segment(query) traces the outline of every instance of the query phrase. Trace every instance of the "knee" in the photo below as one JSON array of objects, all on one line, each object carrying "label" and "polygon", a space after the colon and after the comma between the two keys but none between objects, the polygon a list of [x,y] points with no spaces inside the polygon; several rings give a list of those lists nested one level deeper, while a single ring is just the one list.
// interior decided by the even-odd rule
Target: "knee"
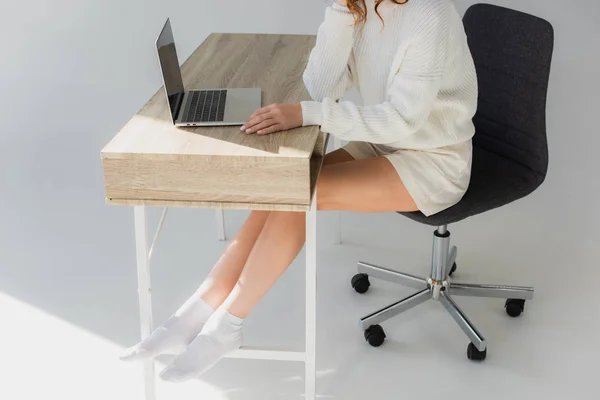
[{"label": "knee", "polygon": [[250,213],[249,218],[265,220],[267,219],[270,213],[270,211],[254,210],[253,209]]}]

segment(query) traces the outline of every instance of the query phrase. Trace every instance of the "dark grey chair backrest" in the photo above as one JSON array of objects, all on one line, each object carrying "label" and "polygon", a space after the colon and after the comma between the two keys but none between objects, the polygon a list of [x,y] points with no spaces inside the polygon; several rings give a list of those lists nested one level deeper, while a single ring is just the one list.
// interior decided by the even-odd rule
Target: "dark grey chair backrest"
[{"label": "dark grey chair backrest", "polygon": [[474,121],[477,131],[473,141],[474,145],[516,162],[545,177],[548,166],[548,150],[546,132],[546,99],[554,41],[554,32],[551,24],[544,20],[534,16],[505,8],[486,4],[477,4],[468,9],[464,17],[464,23],[471,51],[475,62],[479,84],[479,98],[478,109]]}]

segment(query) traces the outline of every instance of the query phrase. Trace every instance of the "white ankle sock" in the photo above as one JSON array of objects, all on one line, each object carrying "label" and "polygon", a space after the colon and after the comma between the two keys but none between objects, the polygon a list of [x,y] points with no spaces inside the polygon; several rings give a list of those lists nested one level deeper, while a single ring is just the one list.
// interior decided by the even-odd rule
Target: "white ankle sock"
[{"label": "white ankle sock", "polygon": [[178,356],[161,372],[160,377],[166,381],[179,382],[188,380],[196,377],[202,374],[214,366],[217,362],[230,353],[240,348],[242,341],[242,329],[243,319],[237,317],[229,313],[220,307],[211,317],[202,330],[202,331],[190,344],[185,352]]},{"label": "white ankle sock", "polygon": [[212,308],[195,293],[192,297],[185,302],[164,324],[155,330],[146,338],[136,345],[128,349],[122,354],[120,358],[125,361],[144,360],[152,358],[160,354],[179,354],[185,350],[187,346],[199,333],[214,312]]}]

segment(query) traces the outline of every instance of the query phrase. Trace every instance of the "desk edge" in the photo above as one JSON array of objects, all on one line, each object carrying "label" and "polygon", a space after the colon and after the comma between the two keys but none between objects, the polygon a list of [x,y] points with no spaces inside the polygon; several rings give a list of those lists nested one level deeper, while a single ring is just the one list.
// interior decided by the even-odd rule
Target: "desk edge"
[{"label": "desk edge", "polygon": [[156,207],[179,208],[200,208],[244,210],[271,211],[279,211],[306,212],[310,210],[310,205],[292,204],[272,204],[250,203],[235,203],[213,202],[176,201],[168,200],[148,200],[126,199],[116,199],[106,198],[106,204],[116,206],[141,206]]}]

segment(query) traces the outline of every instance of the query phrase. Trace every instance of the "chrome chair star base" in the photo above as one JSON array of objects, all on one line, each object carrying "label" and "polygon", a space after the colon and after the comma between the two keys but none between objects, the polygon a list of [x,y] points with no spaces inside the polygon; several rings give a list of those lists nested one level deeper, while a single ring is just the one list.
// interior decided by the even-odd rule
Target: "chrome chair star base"
[{"label": "chrome chair star base", "polygon": [[358,263],[358,274],[352,280],[352,286],[359,293],[365,293],[370,287],[370,278],[375,278],[413,288],[419,291],[403,299],[365,317],[360,320],[360,326],[365,332],[365,338],[374,347],[380,346],[385,341],[385,333],[379,324],[395,316],[413,308],[427,301],[431,300],[440,302],[471,341],[468,347],[467,355],[470,360],[484,360],[487,353],[487,343],[485,338],[455,302],[453,296],[496,298],[508,299],[505,304],[507,314],[513,317],[518,317],[524,311],[525,301],[533,298],[534,288],[527,287],[458,283],[453,282],[451,276],[456,269],[457,246],[450,246],[450,233],[445,225],[437,228],[434,234],[430,277],[422,278],[362,262]]}]

